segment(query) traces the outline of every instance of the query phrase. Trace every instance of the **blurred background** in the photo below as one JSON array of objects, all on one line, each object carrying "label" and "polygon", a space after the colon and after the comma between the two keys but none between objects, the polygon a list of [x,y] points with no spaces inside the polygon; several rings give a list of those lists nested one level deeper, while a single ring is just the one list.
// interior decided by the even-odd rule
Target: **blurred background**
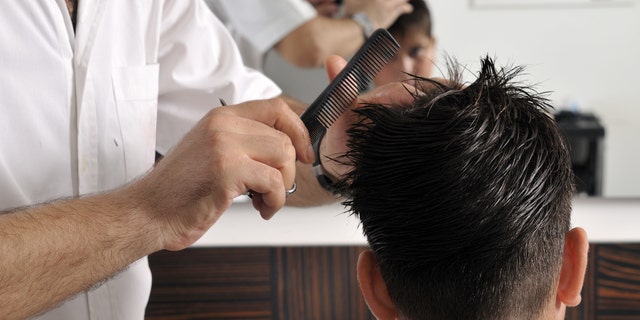
[{"label": "blurred background", "polygon": [[[582,183],[582,194],[610,197],[640,197],[640,90],[640,60],[640,6],[636,0],[438,0],[427,2],[431,11],[434,35],[437,39],[437,54],[433,76],[439,76],[444,68],[444,54],[451,55],[469,68],[468,78],[472,79],[479,66],[479,58],[487,54],[495,58],[498,65],[524,65],[527,69],[522,81],[537,84],[537,90],[550,92],[549,97],[559,113],[557,119],[570,138],[576,173],[584,175],[578,183]],[[273,50],[267,54],[264,68],[266,74],[277,82],[287,94],[310,103],[328,83],[323,69],[300,69],[288,64]]]}]

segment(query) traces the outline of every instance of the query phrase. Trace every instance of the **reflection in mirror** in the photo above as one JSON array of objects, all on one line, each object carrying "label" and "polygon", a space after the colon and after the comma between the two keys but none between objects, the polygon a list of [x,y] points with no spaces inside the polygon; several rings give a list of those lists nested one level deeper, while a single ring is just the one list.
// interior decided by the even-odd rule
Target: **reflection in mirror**
[{"label": "reflection in mirror", "polygon": [[[580,116],[593,117],[602,128],[588,134],[603,135],[598,145],[600,164],[589,170],[599,170],[594,178],[599,186],[591,192],[581,192],[608,197],[640,197],[640,106],[640,92],[638,88],[640,71],[640,10],[640,4],[636,1],[506,1],[525,4],[502,6],[505,1],[491,0],[491,6],[473,5],[477,0],[463,1],[428,1],[433,23],[433,34],[438,39],[436,62],[433,76],[438,76],[443,68],[444,54],[453,55],[460,63],[466,63],[471,71],[478,70],[479,57],[488,54],[495,57],[499,65],[526,65],[525,81],[538,83],[537,91],[548,92],[553,105],[560,111],[577,112]],[[273,52],[268,54],[265,63],[265,72],[281,86],[284,92],[303,101],[311,101],[327,83],[323,69],[303,70],[288,66]],[[592,151],[579,147],[585,143],[578,143],[573,152],[580,154]]]},{"label": "reflection in mirror", "polygon": [[[561,113],[560,118],[570,134],[583,136],[572,144],[573,164],[578,163],[577,175],[589,169],[595,173],[592,179],[601,181],[599,189],[588,193],[608,197],[640,196],[640,147],[640,108],[635,107],[640,101],[640,90],[634,89],[640,69],[640,19],[640,5],[632,1],[607,4],[588,2],[572,5],[552,1],[540,6],[490,6],[486,8],[459,1],[431,1],[436,33],[441,49],[453,54],[462,62],[473,61],[484,52],[495,55],[502,63],[524,64],[527,68],[527,80],[538,81],[538,91],[548,91],[553,104]],[[602,165],[581,161],[590,154]],[[580,183],[590,184],[589,178],[584,178]],[[470,70],[476,70],[476,66],[470,65]]]}]

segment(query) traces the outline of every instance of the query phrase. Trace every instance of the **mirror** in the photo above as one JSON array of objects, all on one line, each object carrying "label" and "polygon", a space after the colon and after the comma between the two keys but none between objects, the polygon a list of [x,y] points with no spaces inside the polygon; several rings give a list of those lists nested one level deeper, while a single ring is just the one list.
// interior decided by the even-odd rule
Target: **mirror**
[{"label": "mirror", "polygon": [[[608,1],[574,0],[549,1],[535,0],[470,0],[466,1],[428,1],[438,42],[436,65],[442,67],[444,53],[450,54],[474,72],[478,69],[479,58],[486,54],[496,58],[498,65],[526,65],[526,73],[521,80],[537,84],[537,91],[550,92],[548,96],[557,110],[573,110],[594,115],[606,131],[602,145],[602,195],[606,197],[640,197],[640,106],[640,65],[640,4],[632,0],[614,0]],[[287,94],[306,102],[311,102],[327,83],[322,69],[303,70],[287,65],[272,51],[266,58],[265,73],[276,81]],[[439,73],[436,67],[434,77]]]}]

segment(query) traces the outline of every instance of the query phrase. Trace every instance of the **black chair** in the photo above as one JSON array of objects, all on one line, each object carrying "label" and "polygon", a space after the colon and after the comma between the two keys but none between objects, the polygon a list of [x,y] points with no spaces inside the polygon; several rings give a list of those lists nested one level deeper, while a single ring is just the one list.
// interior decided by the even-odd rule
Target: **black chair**
[{"label": "black chair", "polygon": [[577,192],[586,194],[592,196],[602,196],[603,142],[605,134],[605,130],[596,116],[592,114],[569,111],[559,111],[555,116],[556,121],[563,135],[568,146],[575,176]]}]

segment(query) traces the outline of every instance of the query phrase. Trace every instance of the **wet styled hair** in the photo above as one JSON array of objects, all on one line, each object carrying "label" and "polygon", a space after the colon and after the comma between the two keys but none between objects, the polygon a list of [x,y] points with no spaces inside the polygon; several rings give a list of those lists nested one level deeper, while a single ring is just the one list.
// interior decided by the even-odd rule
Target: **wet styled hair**
[{"label": "wet styled hair", "polygon": [[413,7],[413,11],[410,13],[401,15],[388,29],[391,34],[397,37],[402,37],[409,28],[415,28],[419,30],[423,30],[428,37],[432,37],[432,23],[429,8],[424,0],[409,0],[409,2]]},{"label": "wet styled hair", "polygon": [[551,107],[543,95],[515,81],[522,68],[497,69],[492,59],[484,57],[476,81],[463,87],[461,67],[450,66],[451,79],[446,82],[423,79],[415,80],[425,93],[415,93],[413,107],[388,106],[369,104],[355,110],[360,120],[349,129],[349,150],[340,160],[354,166],[338,183],[344,194],[350,194],[351,198],[344,202],[349,211],[359,217],[364,232],[377,261],[391,298],[403,317],[409,319],[533,319],[553,297],[562,257],[564,238],[570,227],[571,198],[575,192],[569,156],[555,122],[549,114]]}]

